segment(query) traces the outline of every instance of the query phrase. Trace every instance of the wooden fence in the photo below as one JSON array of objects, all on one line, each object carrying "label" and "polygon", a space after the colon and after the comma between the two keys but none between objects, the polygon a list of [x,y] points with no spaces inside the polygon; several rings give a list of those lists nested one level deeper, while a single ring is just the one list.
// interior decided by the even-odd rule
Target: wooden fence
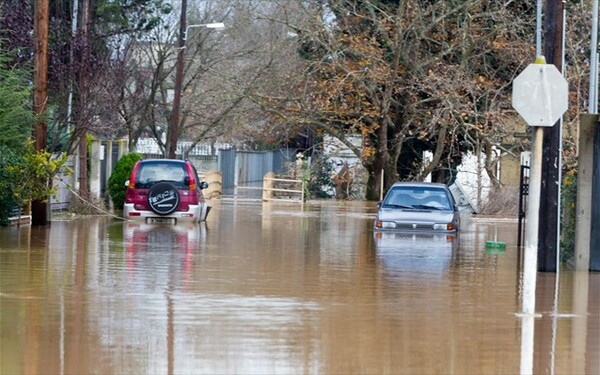
[{"label": "wooden fence", "polygon": [[262,197],[263,201],[280,201],[300,203],[304,203],[304,181],[302,180],[289,179],[275,178],[274,172],[270,172],[265,175],[263,180]]}]

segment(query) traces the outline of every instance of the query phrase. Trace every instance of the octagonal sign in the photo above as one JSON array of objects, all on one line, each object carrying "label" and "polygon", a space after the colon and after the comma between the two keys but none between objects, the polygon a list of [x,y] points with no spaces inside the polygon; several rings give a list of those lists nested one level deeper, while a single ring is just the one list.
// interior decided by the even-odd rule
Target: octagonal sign
[{"label": "octagonal sign", "polygon": [[517,76],[513,82],[512,99],[512,106],[523,118],[530,126],[538,126],[551,127],[556,123],[568,108],[568,83],[555,66],[551,64],[531,64]]}]

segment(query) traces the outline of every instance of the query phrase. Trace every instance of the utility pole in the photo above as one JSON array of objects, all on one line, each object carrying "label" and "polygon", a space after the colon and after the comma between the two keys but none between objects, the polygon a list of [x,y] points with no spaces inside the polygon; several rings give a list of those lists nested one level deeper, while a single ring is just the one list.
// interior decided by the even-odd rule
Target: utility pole
[{"label": "utility pole", "polygon": [[[560,121],[555,126],[544,128],[542,160],[542,183],[539,214],[538,247],[538,271],[547,272],[556,272],[557,252],[558,248],[557,244],[559,236],[558,229],[558,218],[559,212],[558,199],[560,191],[559,170],[561,156],[559,150],[561,132]],[[562,50],[564,2],[560,0],[545,0],[544,30],[544,54],[548,64],[554,64],[560,72],[562,68]]]},{"label": "utility pole", "polygon": [[88,82],[90,55],[89,31],[90,15],[91,11],[90,4],[90,0],[83,0],[82,5],[80,29],[81,37],[84,43],[83,50],[79,58],[78,86],[77,105],[77,124],[80,128],[80,134],[78,154],[79,158],[79,191],[85,195],[88,191],[88,180],[87,175],[88,171],[87,164],[87,131],[88,119],[86,107],[88,96]]},{"label": "utility pole", "polygon": [[[45,117],[47,108],[47,77],[48,55],[49,0],[35,0],[34,7],[34,87],[33,110],[37,118],[33,136],[34,136],[36,150],[45,150],[47,145],[47,126]],[[32,203],[32,225],[44,226],[48,224],[48,218],[47,203],[40,200],[34,200]]]},{"label": "utility pole", "polygon": [[172,122],[168,132],[167,142],[168,148],[168,158],[175,159],[179,134],[180,117],[181,97],[183,85],[185,41],[186,35],[186,24],[187,0],[182,0],[181,5],[181,11],[179,27],[178,44],[174,93],[172,114],[171,118]]},{"label": "utility pole", "polygon": [[517,111],[533,129],[532,161],[531,165],[526,225],[526,242],[523,266],[522,297],[522,331],[521,374],[527,374],[532,373],[533,365],[535,301],[536,289],[537,262],[539,247],[539,219],[541,188],[542,155],[543,145],[543,128],[555,126],[557,122],[568,108],[568,84],[559,70],[553,64],[546,64],[543,56],[538,56],[535,64],[531,64],[513,80],[512,105]]}]

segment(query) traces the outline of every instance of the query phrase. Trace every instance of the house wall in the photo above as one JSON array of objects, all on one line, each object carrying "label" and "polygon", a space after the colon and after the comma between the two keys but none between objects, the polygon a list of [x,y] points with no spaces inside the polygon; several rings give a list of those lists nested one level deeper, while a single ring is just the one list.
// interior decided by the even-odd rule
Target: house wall
[{"label": "house wall", "polygon": [[476,210],[484,204],[488,199],[491,183],[488,175],[484,168],[485,160],[485,155],[481,154],[479,159],[475,153],[469,152],[463,156],[462,164],[458,166],[457,171],[456,181],[460,186],[466,195],[472,206]]},{"label": "house wall", "polygon": [[521,163],[520,159],[513,156],[509,154],[503,154],[500,159],[500,172],[501,170],[500,179],[501,183],[506,186],[518,186],[520,182],[520,169]]},{"label": "house wall", "polygon": [[[487,202],[490,191],[491,183],[490,178],[484,168],[485,158],[483,154],[478,158],[475,153],[470,152],[463,155],[463,162],[457,169],[457,176],[456,180],[459,185],[461,190],[474,208],[480,207]],[[324,152],[333,163],[335,172],[338,172],[346,162],[350,168],[359,164],[358,160],[354,154],[344,145],[339,141],[330,137],[325,137],[324,142]],[[500,158],[499,163],[497,167],[501,182],[506,186],[518,186],[520,179],[520,170],[521,160],[509,154],[503,154]],[[360,138],[356,137],[352,139],[353,144],[360,145]],[[425,159],[429,155],[424,155]]]}]

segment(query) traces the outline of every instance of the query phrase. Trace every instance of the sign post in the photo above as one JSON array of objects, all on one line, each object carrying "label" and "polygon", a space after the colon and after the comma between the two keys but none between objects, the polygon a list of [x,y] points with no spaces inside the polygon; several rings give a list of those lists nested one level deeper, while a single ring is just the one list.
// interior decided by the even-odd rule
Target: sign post
[{"label": "sign post", "polygon": [[568,84],[562,75],[554,65],[546,64],[544,56],[538,56],[535,64],[531,64],[514,79],[513,86],[512,105],[528,124],[533,127],[532,163],[530,169],[529,197],[526,218],[525,250],[523,267],[522,318],[522,334],[521,373],[533,373],[533,365],[535,302],[539,221],[543,138],[543,127],[552,127],[568,108]]}]

